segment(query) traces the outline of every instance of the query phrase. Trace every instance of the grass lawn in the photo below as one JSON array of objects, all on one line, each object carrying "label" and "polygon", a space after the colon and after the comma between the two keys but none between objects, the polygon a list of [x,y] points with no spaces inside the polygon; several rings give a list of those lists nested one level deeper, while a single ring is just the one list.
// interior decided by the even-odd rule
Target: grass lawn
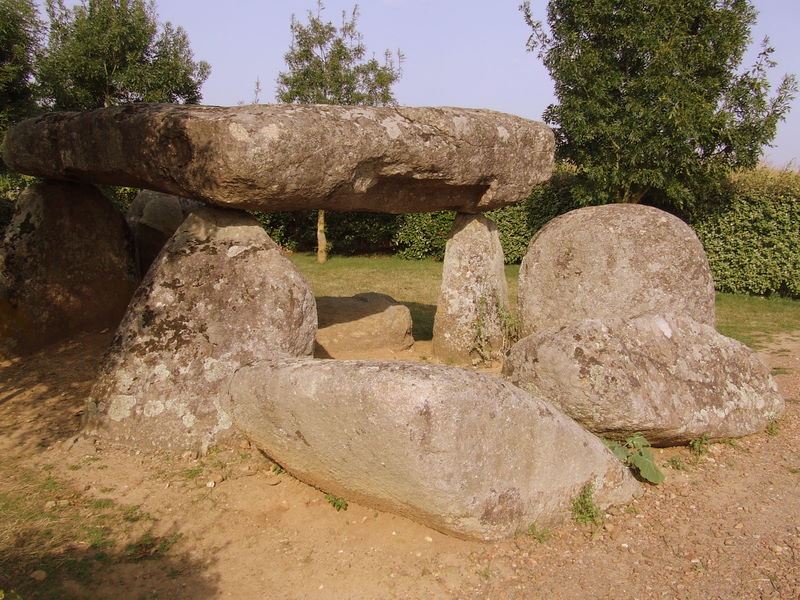
[{"label": "grass lawn", "polygon": [[[307,278],[316,296],[350,296],[360,292],[374,291],[387,294],[409,307],[414,323],[414,337],[418,340],[430,340],[437,298],[441,279],[442,263],[430,260],[410,261],[391,256],[367,256],[350,257],[332,256],[325,264],[317,264],[314,253],[291,254],[292,261]],[[766,298],[729,294],[718,294],[716,299],[719,332],[755,347],[767,343],[775,334],[800,330],[800,301],[781,298]],[[506,272],[512,308],[516,305],[519,265],[507,265]]]}]

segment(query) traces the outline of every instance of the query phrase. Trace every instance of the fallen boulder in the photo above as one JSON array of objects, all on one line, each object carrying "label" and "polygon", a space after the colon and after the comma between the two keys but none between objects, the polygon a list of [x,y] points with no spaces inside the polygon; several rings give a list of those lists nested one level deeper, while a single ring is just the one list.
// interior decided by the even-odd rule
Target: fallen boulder
[{"label": "fallen boulder", "polygon": [[375,350],[403,351],[414,344],[412,333],[412,321],[409,309],[386,294],[369,292],[357,294],[351,297],[316,297],[318,324],[315,355],[323,357],[335,358],[347,353]]},{"label": "fallen boulder", "polygon": [[138,103],[79,113],[55,112],[24,121],[9,130],[5,140],[3,160],[17,172],[59,179],[87,181],[152,189],[231,208],[274,211],[315,209],[401,213],[454,209],[463,212],[478,212],[516,202],[528,196],[533,185],[549,178],[553,163],[554,137],[547,125],[507,114],[478,109],[382,107],[320,105],[260,105],[221,107]]},{"label": "fallen boulder", "polygon": [[680,314],[711,326],[715,324],[715,296],[713,280],[703,247],[690,227],[678,218],[656,208],[631,204],[614,204],[574,210],[551,221],[534,236],[520,267],[518,295],[518,315],[522,337],[555,326],[592,318],[634,317],[649,313],[669,313]]},{"label": "fallen boulder", "polygon": [[482,215],[458,214],[455,220],[445,250],[442,279],[433,326],[433,350],[436,357],[444,362],[463,363],[489,361],[500,356],[504,345],[504,325],[509,314],[508,305],[507,283],[505,278],[504,257],[496,224]]},{"label": "fallen boulder", "polygon": [[562,520],[570,511],[571,502],[589,482],[594,485],[596,503],[601,506],[627,502],[638,493],[639,486],[624,466],[597,439],[553,407],[499,378],[453,367],[396,361],[339,361],[293,359],[260,363],[240,368],[230,381],[228,409],[236,425],[262,450],[298,478],[325,491],[368,506],[400,514],[448,534],[470,539],[489,540],[508,538],[532,525],[547,526]]},{"label": "fallen boulder", "polygon": [[99,331],[117,326],[138,283],[138,272],[134,262],[130,238],[124,219],[114,204],[92,185],[57,182],[35,183],[21,193],[11,222],[0,245],[0,355],[30,352],[78,332]]},{"label": "fallen boulder", "polygon": [[87,429],[106,438],[133,447],[178,450],[205,450],[209,444],[220,442],[234,434],[230,417],[220,405],[230,375],[243,365],[267,358],[311,355],[316,331],[315,300],[305,280],[253,218],[242,212],[204,207],[187,218],[164,248],[139,287],[122,322],[91,393],[87,413]]},{"label": "fallen boulder", "polygon": [[642,432],[653,445],[664,446],[684,444],[705,434],[711,439],[736,438],[763,430],[769,422],[782,415],[784,403],[768,370],[755,353],[740,342],[723,336],[710,327],[683,316],[665,315],[648,315],[632,319],[592,319],[566,326],[551,328],[524,338],[514,345],[504,363],[503,373],[511,382],[552,403],[590,431],[602,436],[622,439],[635,432]]}]

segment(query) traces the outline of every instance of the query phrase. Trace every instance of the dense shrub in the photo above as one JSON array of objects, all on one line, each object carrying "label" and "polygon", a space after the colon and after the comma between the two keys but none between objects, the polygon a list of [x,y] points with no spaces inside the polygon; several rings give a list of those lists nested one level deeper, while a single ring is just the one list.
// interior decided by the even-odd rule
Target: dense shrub
[{"label": "dense shrub", "polygon": [[778,294],[800,299],[800,173],[764,169],[758,169],[733,176],[722,196],[691,217],[691,222],[706,250],[718,291],[762,295]]},{"label": "dense shrub", "polygon": [[401,215],[399,219],[399,224],[393,239],[397,251],[397,255],[406,259],[414,259],[433,258],[437,260],[443,260],[445,245],[453,225],[456,213],[452,211],[442,211],[429,213],[413,213]]},{"label": "dense shrub", "polygon": [[[326,235],[330,252],[342,255],[383,252],[389,252],[392,248],[392,239],[397,228],[398,216],[389,214],[346,212],[333,212],[328,211],[325,216],[326,226]],[[316,247],[317,211],[296,211],[294,212],[255,212],[254,214],[271,238],[281,246],[292,251],[313,251]]]}]

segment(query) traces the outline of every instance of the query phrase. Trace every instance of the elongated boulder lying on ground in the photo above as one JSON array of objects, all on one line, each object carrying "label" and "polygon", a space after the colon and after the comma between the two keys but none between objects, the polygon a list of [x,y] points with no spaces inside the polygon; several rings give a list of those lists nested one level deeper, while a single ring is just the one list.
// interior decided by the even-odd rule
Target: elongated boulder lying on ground
[{"label": "elongated boulder lying on ground", "polygon": [[137,259],[141,273],[145,273],[155,258],[168,240],[191,212],[200,208],[202,204],[193,200],[150,190],[141,190],[136,196],[127,211],[126,218],[133,235]]},{"label": "elongated boulder lying on ground", "polygon": [[633,317],[649,313],[672,313],[684,315],[711,326],[715,324],[715,297],[713,280],[704,250],[692,229],[680,219],[658,209],[642,205],[614,204],[580,209],[565,214],[551,221],[535,235],[521,264],[518,293],[518,314],[522,336],[555,326],[592,318]]},{"label": "elongated boulder lying on ground", "polygon": [[705,434],[713,439],[737,437],[757,432],[783,413],[784,403],[768,370],[754,352],[739,342],[721,335],[711,327],[682,316],[647,315],[633,319],[590,319],[573,325],[548,329],[520,340],[512,349],[504,364],[503,372],[511,382],[551,402],[592,432],[602,436],[622,438],[640,430],[652,444],[663,446],[684,444]]},{"label": "elongated boulder lying on ground", "polygon": [[21,194],[17,202],[15,214],[0,245],[0,355],[29,352],[80,331],[96,331],[117,326],[138,283],[138,272],[134,262],[130,238],[123,217],[112,203],[95,186],[58,182],[46,182],[32,185]]},{"label": "elongated boulder lying on ground", "polygon": [[489,360],[498,356],[502,352],[504,339],[503,318],[509,314],[503,252],[497,227],[494,222],[482,215],[459,214],[454,221],[453,228],[446,245],[443,267],[442,280],[433,327],[433,347],[435,356],[442,361],[460,363]]},{"label": "elongated boulder lying on ground", "polygon": [[205,208],[191,214],[171,238],[147,274],[130,305],[92,391],[87,412],[87,427],[107,438],[134,447],[180,450],[201,449],[233,434],[229,415],[221,408],[220,401],[230,375],[242,365],[269,358],[288,356],[311,356],[316,328],[315,300],[306,282],[253,218],[237,211]]},{"label": "elongated boulder lying on ground", "polygon": [[58,179],[89,181],[153,189],[227,207],[273,211],[315,209],[401,213],[454,209],[463,212],[479,212],[519,201],[528,195],[533,185],[550,177],[553,161],[554,138],[550,129],[541,123],[487,110],[448,108],[365,107],[321,105],[254,105],[229,108],[164,104],[134,104],[80,113],[50,113],[22,122],[7,133],[3,154],[6,165],[19,172]]},{"label": "elongated boulder lying on ground", "polygon": [[400,351],[411,347],[414,343],[410,310],[386,294],[368,292],[357,294],[351,297],[316,297],[318,324],[316,340],[316,355],[326,357],[338,357],[349,353],[376,350]]},{"label": "elongated boulder lying on ground", "polygon": [[265,362],[241,368],[232,378],[229,390],[229,410],[235,423],[257,446],[300,479],[323,490],[366,505],[403,515],[446,533],[465,538],[488,540],[507,538],[535,523],[544,527],[566,517],[571,502],[588,482],[594,484],[596,502],[603,507],[628,501],[639,491],[639,484],[601,442],[550,405],[495,377],[449,366],[389,361],[338,361],[294,359]]}]

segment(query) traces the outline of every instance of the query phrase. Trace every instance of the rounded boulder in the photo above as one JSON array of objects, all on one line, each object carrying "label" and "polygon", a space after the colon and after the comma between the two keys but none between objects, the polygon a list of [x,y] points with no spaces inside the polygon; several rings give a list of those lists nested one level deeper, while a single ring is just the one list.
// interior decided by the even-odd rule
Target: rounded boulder
[{"label": "rounded boulder", "polygon": [[565,214],[551,221],[534,236],[520,267],[518,298],[518,315],[522,337],[555,326],[593,318],[635,317],[649,313],[660,314],[671,313],[684,315],[711,326],[715,324],[715,296],[713,279],[703,247],[691,227],[673,215],[652,207],[630,204],[614,204],[579,209]]}]

